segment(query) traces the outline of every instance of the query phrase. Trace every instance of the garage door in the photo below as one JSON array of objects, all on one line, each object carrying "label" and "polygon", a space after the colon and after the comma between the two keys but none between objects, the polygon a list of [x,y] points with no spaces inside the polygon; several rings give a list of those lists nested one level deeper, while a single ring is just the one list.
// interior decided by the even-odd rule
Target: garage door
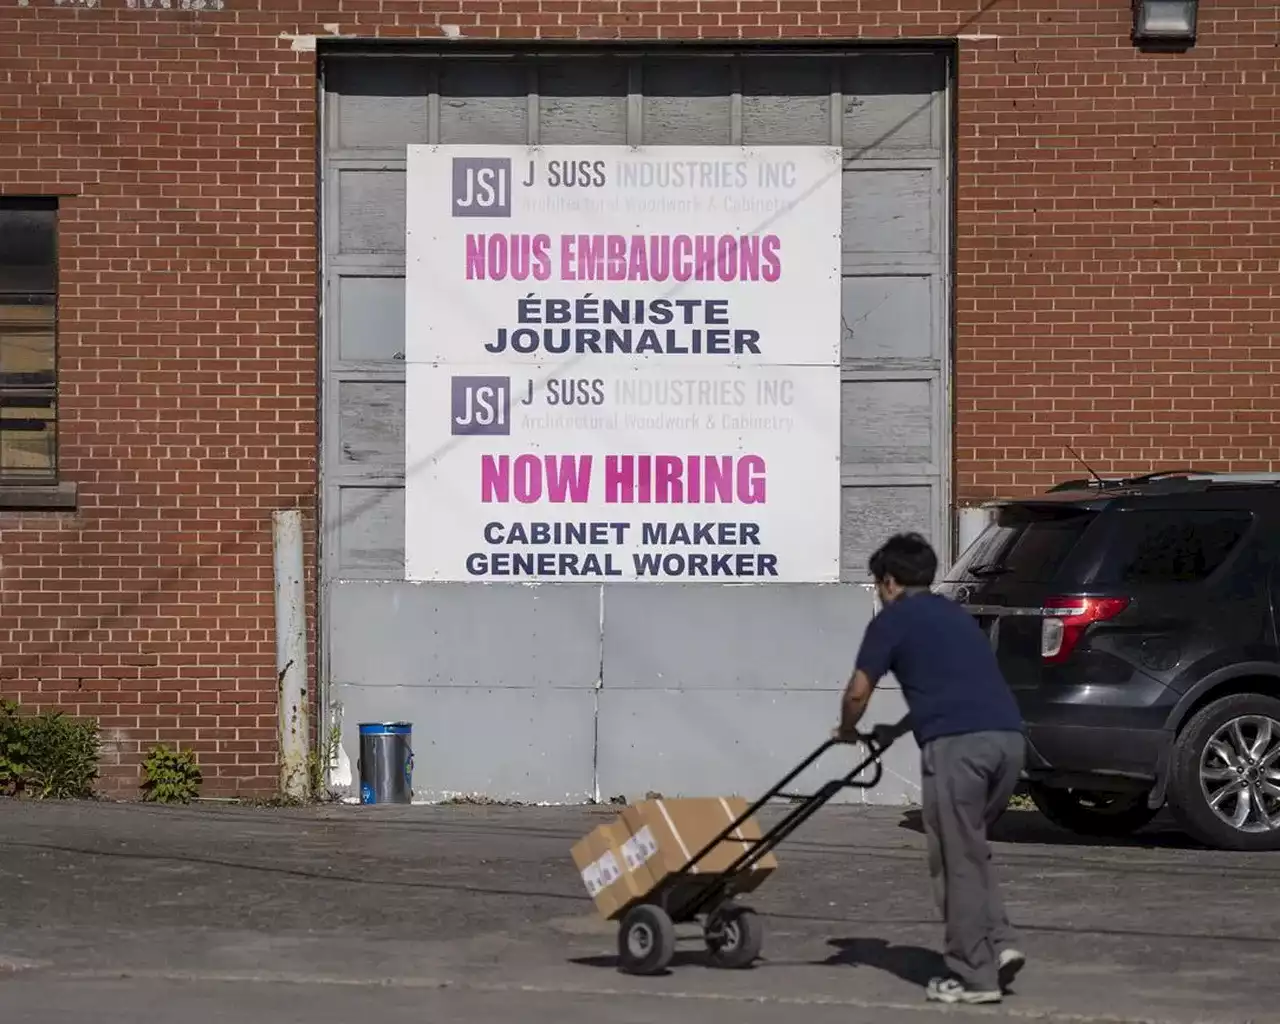
[{"label": "garage door", "polygon": [[[871,607],[865,569],[868,553],[888,532],[921,529],[945,551],[949,541],[949,124],[946,55],[929,51],[732,51],[687,47],[678,52],[486,53],[438,49],[380,54],[335,50],[323,56],[322,196],[324,277],[321,604],[321,668],[327,701],[353,756],[357,721],[405,718],[415,722],[419,798],[466,794],[524,800],[579,800],[657,788],[669,793],[726,785],[749,791],[800,750],[833,715],[835,696]],[[415,143],[707,145],[838,144],[845,149],[843,192],[841,585],[587,584],[507,585],[404,582],[404,268],[405,146]],[[738,762],[752,750],[749,773]]]}]

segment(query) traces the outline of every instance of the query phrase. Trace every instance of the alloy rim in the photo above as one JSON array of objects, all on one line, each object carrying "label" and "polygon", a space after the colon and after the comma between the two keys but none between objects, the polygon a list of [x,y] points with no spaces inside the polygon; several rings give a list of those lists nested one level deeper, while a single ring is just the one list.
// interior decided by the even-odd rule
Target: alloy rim
[{"label": "alloy rim", "polygon": [[1266,716],[1248,715],[1234,718],[1215,731],[1202,752],[1199,772],[1202,792],[1210,808],[1221,821],[1242,832],[1259,833],[1280,829],[1280,722]]}]

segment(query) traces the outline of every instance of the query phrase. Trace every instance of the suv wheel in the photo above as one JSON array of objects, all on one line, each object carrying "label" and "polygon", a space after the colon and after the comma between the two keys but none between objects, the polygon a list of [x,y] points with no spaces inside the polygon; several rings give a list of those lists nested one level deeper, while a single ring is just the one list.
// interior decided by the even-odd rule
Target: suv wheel
[{"label": "suv wheel", "polygon": [[1128,835],[1150,822],[1157,812],[1147,806],[1147,793],[1109,793],[1074,789],[1052,788],[1038,783],[1028,783],[1028,792],[1040,812],[1052,823],[1071,832],[1088,836],[1116,838]]},{"label": "suv wheel", "polygon": [[1259,694],[1237,694],[1213,702],[1194,715],[1178,736],[1172,760],[1169,790],[1170,805],[1183,828],[1202,843],[1221,849],[1250,850],[1280,849],[1280,700]]}]

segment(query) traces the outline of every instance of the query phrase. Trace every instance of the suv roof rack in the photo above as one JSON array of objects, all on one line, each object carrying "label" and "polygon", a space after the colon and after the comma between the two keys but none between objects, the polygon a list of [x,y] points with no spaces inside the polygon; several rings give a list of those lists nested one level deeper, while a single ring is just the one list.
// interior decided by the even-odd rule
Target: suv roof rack
[{"label": "suv roof rack", "polygon": [[1213,472],[1191,469],[1179,470],[1167,470],[1131,477],[1108,479],[1092,479],[1088,478],[1065,481],[1050,488],[1049,493],[1086,490],[1109,491],[1120,489],[1138,489],[1155,485],[1192,486],[1280,486],[1280,473]]}]

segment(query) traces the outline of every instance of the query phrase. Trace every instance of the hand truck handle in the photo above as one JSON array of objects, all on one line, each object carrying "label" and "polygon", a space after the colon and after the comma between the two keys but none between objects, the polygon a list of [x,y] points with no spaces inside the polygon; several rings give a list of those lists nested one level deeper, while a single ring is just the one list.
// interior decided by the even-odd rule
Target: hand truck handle
[{"label": "hand truck handle", "polygon": [[910,717],[908,713],[895,723],[883,723],[874,727],[868,732],[855,732],[855,740],[864,744],[876,756],[888,749],[896,740],[910,730]]}]

